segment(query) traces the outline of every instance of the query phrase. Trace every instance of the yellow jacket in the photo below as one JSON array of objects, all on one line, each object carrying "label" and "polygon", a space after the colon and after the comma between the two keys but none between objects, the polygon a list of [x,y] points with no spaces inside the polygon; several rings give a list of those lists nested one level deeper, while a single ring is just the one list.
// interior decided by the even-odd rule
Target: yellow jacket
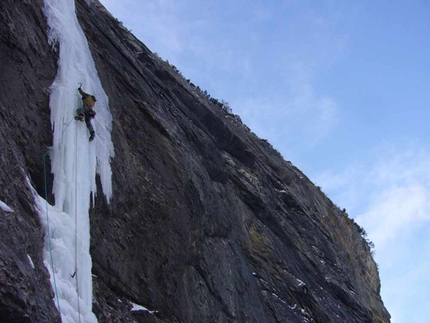
[{"label": "yellow jacket", "polygon": [[83,106],[86,107],[93,108],[95,104],[96,100],[95,96],[88,94],[81,90],[81,88],[78,88],[78,90],[82,97]]}]

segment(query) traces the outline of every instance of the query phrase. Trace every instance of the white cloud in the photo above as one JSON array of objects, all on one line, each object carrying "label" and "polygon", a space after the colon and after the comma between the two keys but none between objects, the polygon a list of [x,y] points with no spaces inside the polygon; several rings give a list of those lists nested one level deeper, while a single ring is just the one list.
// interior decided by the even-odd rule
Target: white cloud
[{"label": "white cloud", "polygon": [[289,111],[289,118],[286,122],[291,124],[295,134],[300,137],[304,145],[313,146],[325,139],[333,130],[338,123],[341,117],[341,112],[335,98],[324,95],[317,95],[313,79],[316,73],[314,66],[305,66],[301,63],[297,63],[294,67],[293,71],[289,76],[288,86],[289,90],[285,96],[285,103],[286,107]]},{"label": "white cloud", "polygon": [[422,221],[427,221],[430,219],[429,208],[429,188],[424,185],[403,185],[399,184],[399,186],[386,188],[382,191],[377,193],[376,200],[365,213],[357,216],[357,221],[367,229],[373,241],[381,252],[390,247],[390,244],[401,235],[409,234],[414,230],[415,226],[420,225]]},{"label": "white cloud", "polygon": [[[327,5],[317,6],[312,16],[304,18],[302,6],[298,3],[289,3],[301,14],[297,17],[284,18],[280,11],[286,9],[284,4],[271,5],[261,2],[251,4],[243,8],[237,4],[226,3],[226,8],[213,4],[201,4],[194,0],[188,0],[179,3],[171,0],[155,0],[145,1],[127,0],[119,5],[111,0],[101,0],[109,8],[113,8],[121,14],[120,20],[126,20],[126,27],[131,29],[149,48],[178,67],[186,77],[216,97],[230,102],[234,111],[258,134],[268,139],[281,150],[309,150],[329,137],[341,118],[341,110],[335,96],[318,93],[315,78],[321,69],[326,69],[338,56],[339,39],[343,38],[336,29],[340,20],[339,16],[326,9]],[[300,146],[296,139],[300,137]],[[284,13],[289,14],[290,8]],[[273,120],[279,121],[273,125]],[[194,8],[193,13],[189,9]]]},{"label": "white cloud", "polygon": [[341,208],[346,206],[349,215],[355,217],[357,222],[367,231],[369,239],[375,243],[376,260],[380,267],[382,286],[382,297],[393,318],[392,322],[425,322],[418,320],[423,317],[430,295],[430,282],[426,279],[430,268],[430,172],[430,149],[410,142],[391,146],[377,146],[369,156],[363,156],[362,162],[350,166],[340,173],[327,172],[318,177],[316,181]]},{"label": "white cloud", "polygon": [[[313,148],[331,135],[341,121],[343,112],[335,93],[322,93],[318,87],[318,77],[336,63],[348,47],[348,32],[357,4],[349,1],[327,0],[315,3],[309,11],[308,3],[295,0],[280,1],[276,6],[258,7],[258,3],[244,6],[244,2],[201,2],[194,0],[175,1],[171,0],[125,1],[100,0],[111,10],[151,49],[173,63],[197,85],[230,102],[234,112],[239,114],[252,130],[270,141],[290,159],[294,160],[293,155]],[[327,172],[316,177],[316,182],[341,208],[346,207],[349,214],[356,217],[375,243],[377,259],[381,267],[384,298],[397,321],[403,311],[401,302],[407,303],[406,295],[412,295],[417,283],[414,275],[422,275],[424,268],[428,268],[429,255],[419,247],[427,246],[430,251],[430,241],[428,237],[430,186],[430,151],[413,144],[402,144],[390,148],[379,146],[369,155],[361,156],[342,172]],[[407,263],[414,263],[414,267],[400,271]],[[186,69],[195,73],[189,76]],[[216,82],[212,80],[216,77],[222,78]]]}]

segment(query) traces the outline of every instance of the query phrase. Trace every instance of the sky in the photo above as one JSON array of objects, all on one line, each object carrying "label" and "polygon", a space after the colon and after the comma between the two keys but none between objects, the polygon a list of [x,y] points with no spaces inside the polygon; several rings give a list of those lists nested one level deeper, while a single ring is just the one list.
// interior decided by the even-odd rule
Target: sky
[{"label": "sky", "polygon": [[430,184],[430,134],[429,130],[430,112],[427,105],[430,101],[430,2],[426,0],[369,1],[327,0],[216,0],[122,0],[101,0],[108,10],[139,38],[151,50],[177,67],[184,76],[216,98],[229,102],[232,109],[259,137],[269,140],[281,154],[299,168],[339,206],[364,227],[375,246],[375,259],[378,264],[382,283],[382,298],[395,323],[426,323],[430,314]]}]

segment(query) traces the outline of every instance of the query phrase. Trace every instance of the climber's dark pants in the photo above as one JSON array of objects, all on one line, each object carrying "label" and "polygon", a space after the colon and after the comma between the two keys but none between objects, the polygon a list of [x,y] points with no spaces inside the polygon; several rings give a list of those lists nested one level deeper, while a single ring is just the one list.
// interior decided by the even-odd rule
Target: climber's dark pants
[{"label": "climber's dark pants", "polygon": [[82,107],[77,109],[77,115],[84,115],[86,125],[90,133],[90,134],[95,133],[94,129],[91,123],[91,119],[92,117],[91,113],[87,113],[92,111],[89,109],[92,109],[91,108]]}]

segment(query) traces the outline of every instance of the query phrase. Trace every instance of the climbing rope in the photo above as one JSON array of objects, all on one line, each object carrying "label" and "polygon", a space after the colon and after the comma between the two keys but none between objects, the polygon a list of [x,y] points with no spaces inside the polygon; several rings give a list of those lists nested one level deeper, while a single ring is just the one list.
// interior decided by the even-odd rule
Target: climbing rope
[{"label": "climbing rope", "polygon": [[[80,296],[79,290],[78,267],[78,212],[77,208],[78,204],[78,191],[77,187],[78,183],[77,174],[78,168],[77,164],[78,158],[78,152],[77,145],[78,141],[77,136],[78,127],[75,127],[75,175],[75,197],[75,235],[74,239],[75,255],[75,270],[71,277],[76,279],[77,304],[78,310],[79,323],[81,323]],[[50,255],[51,269],[53,277],[56,301],[57,301],[57,307],[61,318],[61,311],[58,292],[56,281],[56,277],[54,271],[54,262],[53,258],[52,249],[50,229],[49,215],[48,208],[48,191],[47,186],[46,163],[46,157],[49,152],[48,150],[43,156],[44,174],[45,197],[46,205],[47,232],[48,236],[48,246]],[[72,122],[74,118],[73,116],[67,123],[62,131],[61,136],[62,136]]]},{"label": "climbing rope", "polygon": [[49,251],[50,255],[51,269],[53,277],[55,293],[56,300],[57,302],[57,307],[61,318],[61,309],[59,301],[58,291],[56,282],[56,278],[54,270],[54,263],[53,258],[51,241],[50,226],[49,218],[48,205],[48,192],[47,185],[46,164],[46,157],[49,152],[48,150],[43,156],[44,174],[44,187],[45,191],[46,213],[47,225],[48,243]]},{"label": "climbing rope", "polygon": [[77,145],[78,141],[77,139],[78,127],[75,127],[75,239],[74,237],[75,243],[75,271],[74,275],[76,276],[76,283],[77,299],[78,311],[79,319],[79,323],[81,322],[80,305],[79,282],[78,263],[78,248],[77,244],[78,228],[78,215],[77,208],[78,204],[77,200],[78,186],[77,174],[78,168],[78,152]]},{"label": "climbing rope", "polygon": [[63,135],[66,130],[71,123],[74,119],[74,118],[73,116],[67,124],[65,128],[63,129],[62,134]]}]

